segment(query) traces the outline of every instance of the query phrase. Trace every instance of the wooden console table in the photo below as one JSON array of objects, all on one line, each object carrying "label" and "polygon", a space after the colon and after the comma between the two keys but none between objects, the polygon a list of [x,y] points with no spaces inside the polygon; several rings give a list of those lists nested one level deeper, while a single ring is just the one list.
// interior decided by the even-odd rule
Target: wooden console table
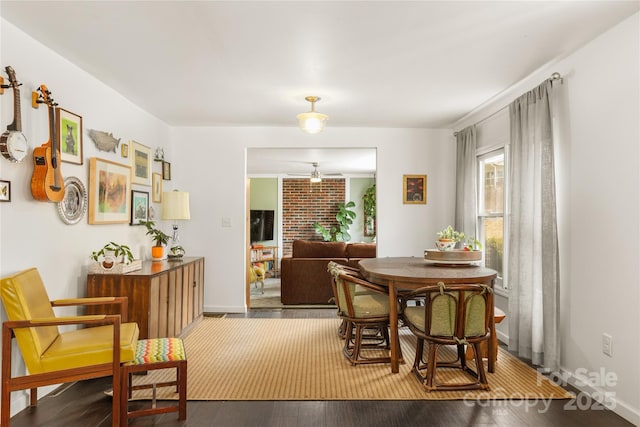
[{"label": "wooden console table", "polygon": [[[186,257],[181,261],[143,262],[141,270],[123,274],[87,274],[87,297],[112,296],[128,296],[128,321],[137,322],[140,330],[139,339],[166,337],[176,337],[187,332],[203,316],[204,264],[204,257]],[[114,306],[87,306],[87,314],[120,314]]]}]

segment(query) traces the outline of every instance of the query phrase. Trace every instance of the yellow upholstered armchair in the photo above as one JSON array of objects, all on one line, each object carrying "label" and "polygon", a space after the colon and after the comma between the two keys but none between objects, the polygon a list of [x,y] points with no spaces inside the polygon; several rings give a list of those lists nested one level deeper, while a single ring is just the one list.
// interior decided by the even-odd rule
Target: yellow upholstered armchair
[{"label": "yellow upholstered armchair", "polygon": [[250,264],[249,268],[249,272],[250,282],[255,284],[256,289],[259,282],[261,285],[261,291],[264,295],[264,288],[265,272],[264,268]]},{"label": "yellow upholstered armchair", "polygon": [[[110,376],[113,382],[113,401],[112,426],[120,426],[120,365],[134,359],[139,330],[136,323],[121,323],[121,315],[101,315],[56,317],[52,307],[103,304],[121,304],[123,316],[127,313],[127,297],[112,297],[73,299],[50,301],[37,268],[31,268],[0,280],[0,294],[8,319],[2,326],[2,378],[0,420],[2,426],[9,426],[11,391],[30,389],[30,403],[35,406],[37,399],[37,387],[86,379]],[[14,335],[28,371],[26,376],[11,377],[12,334]],[[62,325],[84,325],[90,327],[63,332],[57,328]]]}]

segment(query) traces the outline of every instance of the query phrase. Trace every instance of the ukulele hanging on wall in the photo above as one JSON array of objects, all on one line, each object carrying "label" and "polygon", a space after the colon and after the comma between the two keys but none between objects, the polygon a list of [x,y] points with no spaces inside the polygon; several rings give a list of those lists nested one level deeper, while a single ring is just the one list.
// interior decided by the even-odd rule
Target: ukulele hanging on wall
[{"label": "ukulele hanging on wall", "polygon": [[21,162],[27,154],[28,147],[26,138],[21,131],[21,120],[20,97],[19,87],[22,83],[18,83],[14,71],[10,65],[5,68],[9,77],[10,85],[2,85],[2,89],[12,87],[14,95],[14,119],[12,123],[7,126],[7,130],[0,136],[0,153],[6,158],[12,162]]},{"label": "ukulele hanging on wall", "polygon": [[37,103],[43,103],[48,106],[49,128],[49,141],[39,147],[36,147],[33,152],[34,164],[34,168],[31,181],[31,191],[34,198],[41,201],[59,202],[63,199],[65,191],[64,186],[64,181],[61,173],[60,164],[60,152],[55,124],[55,106],[57,105],[51,97],[51,93],[43,83],[38,89],[38,96]]}]

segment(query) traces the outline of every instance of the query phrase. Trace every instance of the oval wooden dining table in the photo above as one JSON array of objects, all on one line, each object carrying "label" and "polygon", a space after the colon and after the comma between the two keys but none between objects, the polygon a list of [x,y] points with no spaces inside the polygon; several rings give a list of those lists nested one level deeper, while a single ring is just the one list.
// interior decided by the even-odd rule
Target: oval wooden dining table
[{"label": "oval wooden dining table", "polygon": [[[493,288],[497,272],[489,268],[472,265],[448,265],[438,264],[416,257],[387,257],[385,258],[372,258],[364,259],[359,262],[360,269],[365,278],[369,281],[389,288],[390,321],[391,361],[391,371],[398,374],[400,359],[398,328],[397,290],[412,290],[442,282],[446,284],[486,284]],[[490,337],[488,341],[488,372],[495,373],[495,356],[497,349],[491,337],[495,336],[494,307],[492,297],[490,303]]]}]

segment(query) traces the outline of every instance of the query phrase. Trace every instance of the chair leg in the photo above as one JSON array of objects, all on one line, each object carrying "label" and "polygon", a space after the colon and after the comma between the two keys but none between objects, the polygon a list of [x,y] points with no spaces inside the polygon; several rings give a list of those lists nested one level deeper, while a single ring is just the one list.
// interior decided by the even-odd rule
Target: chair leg
[{"label": "chair leg", "polygon": [[0,409],[0,426],[9,426],[10,414],[11,411],[10,406],[10,400],[11,394],[8,382],[3,379],[2,384],[1,398]]},{"label": "chair leg", "polygon": [[421,382],[424,380],[423,376],[419,373],[423,362],[424,342],[424,338],[417,337],[416,351],[415,356],[414,362],[413,369],[414,374],[418,377]]},{"label": "chair leg", "polygon": [[486,375],[485,369],[484,368],[483,357],[479,341],[472,344],[474,351],[475,355],[476,369],[477,377],[480,387],[481,388],[486,390],[490,389]]},{"label": "chair leg", "polygon": [[435,382],[435,378],[437,362],[437,349],[438,345],[429,341],[428,345],[428,349],[427,370],[425,378],[425,387],[430,391],[436,389]]},{"label": "chair leg", "polygon": [[30,391],[30,406],[37,406],[38,395],[38,391],[37,387],[35,388],[31,388]]},{"label": "chair leg", "polygon": [[187,362],[185,359],[184,363],[180,363],[177,370],[177,381],[179,389],[179,408],[178,413],[179,415],[178,420],[185,420],[187,417],[187,403],[186,399],[187,393]]}]

